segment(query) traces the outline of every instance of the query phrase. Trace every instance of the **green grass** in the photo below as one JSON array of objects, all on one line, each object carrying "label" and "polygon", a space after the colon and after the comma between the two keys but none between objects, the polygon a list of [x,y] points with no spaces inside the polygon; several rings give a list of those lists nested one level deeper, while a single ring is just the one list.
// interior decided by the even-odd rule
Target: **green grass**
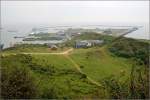
[{"label": "green grass", "polygon": [[[36,55],[26,55],[22,54],[12,55],[2,55],[2,68],[6,68],[7,72],[11,72],[12,68],[16,66],[23,67],[27,67],[35,78],[36,78],[37,87],[39,91],[38,92],[38,98],[42,98],[42,99],[46,98],[65,99],[76,99],[81,98],[85,99],[90,98],[107,98],[109,93],[109,92],[105,90],[110,88],[108,86],[104,86],[103,83],[108,77],[108,80],[110,76],[115,76],[115,78],[119,79],[122,83],[131,81],[128,81],[132,66],[134,62],[133,60],[123,57],[115,55],[115,53],[109,51],[109,47],[113,46],[113,44],[108,44],[111,43],[114,38],[114,37],[102,35],[94,33],[92,34],[86,33],[76,37],[70,41],[67,42],[64,48],[60,48],[57,50],[51,50],[45,45],[31,45],[33,44],[27,45],[28,44],[21,45],[3,50],[2,53],[19,53],[23,52],[30,53],[37,53]],[[42,55],[43,54],[38,55],[38,53],[45,53],[58,52],[62,52],[68,49],[67,45],[69,46],[73,46],[76,39],[77,40],[83,40],[85,39],[102,39],[106,42],[100,47],[95,47],[83,49],[75,49],[68,55],[50,55],[52,54]],[[138,49],[143,48],[143,44],[139,45],[135,45],[135,43],[132,39],[131,42],[134,45],[129,45],[128,40],[124,41],[117,42],[118,44],[114,44],[117,48],[118,45],[122,47],[123,45],[123,50],[126,50],[128,53],[128,48],[129,46],[134,48],[133,51],[137,51],[136,47],[140,48]],[[99,87],[94,84],[93,85],[89,79],[89,78],[97,82],[99,82],[104,88]],[[81,70],[82,74],[78,71],[77,66],[79,66]],[[141,65],[136,65],[136,67],[141,67],[145,68]],[[70,57],[73,60],[69,60]],[[88,79],[87,76],[89,77]]]},{"label": "green grass", "polygon": [[105,47],[103,48],[97,48],[81,49],[77,49],[71,54],[71,58],[79,65],[84,73],[85,73],[90,77],[98,81],[100,81],[104,78],[109,76],[114,75],[119,77],[121,74],[121,73],[125,74],[124,77],[125,79],[129,75],[132,63],[131,65],[130,61],[124,58],[112,56],[107,50]]},{"label": "green grass", "polygon": [[[74,49],[74,50],[70,56],[81,68],[82,71],[86,73],[86,75],[87,75],[92,78],[98,81],[99,81],[104,78],[108,76],[113,75],[120,76],[122,73],[125,74],[125,79],[129,75],[132,64],[130,61],[124,58],[113,56],[112,56],[110,52],[108,52],[106,48],[102,48],[96,47],[95,48],[83,49]],[[33,56],[36,60],[36,63],[43,65],[52,65],[57,68],[60,69],[72,69],[76,70],[75,66],[64,56],[62,55],[35,55]]]},{"label": "green grass", "polygon": [[[95,96],[96,91],[103,91],[95,85],[90,82],[87,78],[83,78],[81,73],[77,70],[75,66],[71,61],[66,58],[66,55],[31,55],[32,59],[32,61],[28,60],[27,58],[28,63],[32,63],[34,64],[30,67],[27,63],[23,63],[21,59],[22,59],[21,56],[15,56],[20,58],[11,57],[9,60],[9,66],[13,65],[14,66],[19,64],[20,66],[24,65],[30,68],[31,71],[33,76],[36,77],[37,82],[39,91],[41,98],[50,98],[54,96],[54,97],[61,98],[74,98],[91,97]],[[81,69],[87,76],[100,83],[105,78],[113,75],[122,78],[122,80],[126,80],[130,74],[132,63],[127,59],[115,56],[114,56],[108,51],[106,46],[102,47],[96,47],[84,49],[74,49],[74,51],[69,55],[74,61]],[[50,89],[54,89],[53,92],[54,92],[52,96],[50,95],[49,91],[53,91]],[[33,52],[31,47],[29,47],[25,49],[30,49],[30,52]],[[7,64],[8,60],[7,58],[5,64]],[[20,59],[21,60],[16,60],[16,59]],[[38,48],[40,47],[35,47]],[[8,51],[9,52],[12,50]],[[23,58],[24,59],[27,57]],[[31,67],[33,66],[34,68]]]},{"label": "green grass", "polygon": [[[58,70],[55,76],[49,77],[46,75],[42,75],[38,73],[33,74],[40,80],[39,88],[40,86],[42,92],[43,91],[49,91],[46,89],[48,89],[52,86],[54,87],[59,94],[60,97],[58,98],[67,98],[77,97],[88,96],[92,94],[98,89],[95,85],[93,85],[86,79],[81,79],[81,77],[79,73],[73,64],[73,63],[68,60],[65,56],[61,55],[33,55],[35,56],[31,56],[35,59],[34,63],[40,64],[44,66],[51,65]],[[122,82],[128,78],[129,78],[132,62],[127,59],[115,56],[113,56],[109,51],[108,52],[106,47],[98,48],[100,47],[94,47],[96,48],[80,49],[76,49],[69,55],[80,67],[83,72],[88,76],[96,81],[100,82],[105,78],[113,75],[118,77],[119,78],[121,77]],[[65,92],[60,92],[63,91]],[[73,70],[73,74],[72,72]]]},{"label": "green grass", "polygon": [[56,95],[58,95],[58,98],[71,98],[82,97],[86,95],[88,95],[95,91],[97,89],[99,89],[94,85],[93,85],[86,79],[82,79],[81,75],[74,66],[71,62],[69,62],[67,58],[61,55],[33,55],[35,56],[31,56],[34,58],[33,63],[35,63],[39,64],[43,66],[51,65],[56,69],[57,69],[55,74],[54,75],[50,77],[44,74],[42,75],[38,73],[34,73],[35,76],[38,77],[39,82],[39,86],[41,89],[41,91],[46,91],[46,93],[42,94],[42,95],[46,96],[47,94],[48,96],[47,91],[49,91],[49,89],[54,88],[57,93]]},{"label": "green grass", "polygon": [[[56,56],[50,55],[38,56],[20,55],[10,55],[2,58],[2,68],[7,68],[7,71],[10,72],[15,66],[22,67],[27,67],[31,72],[33,77],[34,76],[35,77],[37,85],[38,93],[38,98],[60,98],[58,99],[67,98],[82,98],[86,96],[93,95],[98,88],[98,87],[90,83],[86,78],[82,77],[82,74],[79,73],[72,64],[72,63],[68,61],[62,56]],[[54,72],[50,71],[53,70]]]},{"label": "green grass", "polygon": [[28,53],[32,53],[36,52],[41,53],[47,53],[58,52],[62,52],[70,48],[66,47],[62,48],[58,48],[57,50],[50,50],[52,49],[47,47],[49,46],[37,44],[36,45],[32,44],[21,44],[23,45],[18,45],[15,47],[5,49],[1,52],[6,53],[22,53],[23,52]]},{"label": "green grass", "polygon": [[41,90],[42,91],[48,91],[47,89],[51,88],[51,86],[53,86],[59,94],[59,97],[57,98],[65,98],[82,97],[86,95],[93,94],[92,92],[96,91],[98,88],[97,89],[96,85],[92,85],[86,78],[84,79],[74,66],[65,56],[59,55],[35,55],[33,56],[34,60],[33,62],[39,64],[43,66],[51,65],[58,70],[54,76],[50,77],[49,77],[46,75],[42,75],[38,73],[34,73],[35,77],[38,77],[38,80],[40,80],[39,88],[40,86]]},{"label": "green grass", "polygon": [[33,56],[36,60],[33,62],[40,64],[41,65],[45,65],[43,66],[48,65],[53,65],[53,66],[58,68],[59,69],[75,69],[75,68],[71,62],[69,61],[68,60],[68,59],[61,55],[33,55]]},{"label": "green grass", "polygon": [[[42,75],[44,76],[39,75],[38,79],[39,80],[38,84],[39,82],[40,91],[44,92],[42,94],[43,98],[47,98],[51,97],[47,95],[49,95],[48,93],[53,87],[54,91],[53,94],[55,94],[56,92],[57,98],[71,98],[84,97],[86,95],[92,94],[92,92],[94,92],[97,88],[96,86],[89,83],[88,80],[79,78],[81,77],[80,74],[76,73],[71,73],[69,74],[61,74],[50,77],[46,76]],[[37,78],[38,75],[36,74],[35,74]]]}]

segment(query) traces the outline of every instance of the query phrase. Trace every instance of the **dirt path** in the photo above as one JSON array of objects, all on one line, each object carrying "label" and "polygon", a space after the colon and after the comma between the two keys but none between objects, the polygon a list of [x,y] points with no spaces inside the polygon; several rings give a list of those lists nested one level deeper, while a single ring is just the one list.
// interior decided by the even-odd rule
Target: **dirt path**
[{"label": "dirt path", "polygon": [[51,54],[49,55],[65,55],[69,54],[69,52],[73,51],[73,48],[71,48],[63,52],[53,53],[21,53],[24,54],[29,54],[33,55],[31,54],[39,55],[39,54],[43,55],[43,54],[47,55]]},{"label": "dirt path", "polygon": [[73,63],[73,64],[76,68],[81,74],[85,74],[86,75],[88,80],[92,83],[100,87],[102,87],[102,85],[88,76],[81,70],[79,65],[70,57],[68,56],[70,55],[65,55],[66,58]]},{"label": "dirt path", "polygon": [[[70,61],[71,61],[76,68],[81,74],[85,74],[86,75],[83,71],[82,73],[82,70],[81,70],[79,65],[70,57],[69,58],[69,53],[73,51],[73,48],[71,48],[63,52],[57,53],[18,53],[20,54],[25,54],[38,55],[62,55],[68,59]],[[87,79],[92,83],[100,87],[101,87],[103,86],[91,78],[87,76]],[[5,55],[16,55],[17,53],[10,53],[8,54],[2,54]]]},{"label": "dirt path", "polygon": [[[18,54],[25,54],[38,55],[65,55],[69,54],[69,52],[73,51],[73,48],[71,48],[63,52],[53,53],[33,53],[35,52],[27,53],[26,52],[18,53]],[[1,53],[4,55],[16,55],[17,53]]]}]

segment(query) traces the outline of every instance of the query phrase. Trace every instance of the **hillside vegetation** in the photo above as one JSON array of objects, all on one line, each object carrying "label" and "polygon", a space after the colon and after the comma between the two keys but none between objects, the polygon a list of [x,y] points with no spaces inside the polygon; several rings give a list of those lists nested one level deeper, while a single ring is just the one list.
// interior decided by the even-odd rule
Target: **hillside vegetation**
[{"label": "hillside vegetation", "polygon": [[14,47],[4,49],[3,52],[4,53],[24,53],[22,52],[31,53],[48,53],[57,52],[61,52],[65,51],[69,49],[68,47],[61,47],[55,50],[53,50],[49,47],[47,46],[49,45],[43,44],[17,44],[19,45],[15,45]]},{"label": "hillside vegetation", "polygon": [[129,60],[123,58],[112,56],[111,55],[107,50],[107,48],[103,47],[102,48],[96,47],[98,48],[81,49],[77,49],[70,55],[72,59],[76,62],[83,71],[84,72],[88,75],[94,79],[98,81],[100,81],[104,78],[112,75],[116,76],[120,76],[123,72],[124,76],[121,78],[127,78],[129,75],[131,68],[132,65]]},{"label": "hillside vegetation", "polygon": [[133,98],[149,98],[149,66],[149,55],[150,57],[149,51],[149,47],[150,43],[146,41],[137,40],[128,38],[121,38],[121,39],[115,42],[109,47],[109,51],[113,53],[115,55],[119,57],[123,57],[131,60],[133,63],[130,75],[129,87],[130,93],[130,97]]},{"label": "hillside vegetation", "polygon": [[143,63],[146,65],[150,64],[149,63],[149,47],[150,43],[146,42],[144,42],[128,38],[121,38],[121,39],[115,42],[110,46],[109,50],[116,55],[122,57],[128,58],[132,58],[134,57],[137,61],[138,59],[138,62],[142,64]]},{"label": "hillside vegetation", "polygon": [[[75,49],[71,52],[67,54],[61,55],[53,55],[49,54],[45,55],[40,54],[32,55],[17,54],[18,51],[23,50],[30,50],[26,52],[37,52],[39,51],[46,52],[46,47],[43,45],[23,45],[18,47],[12,48],[7,49],[3,51],[1,62],[2,78],[1,84],[2,90],[1,97],[5,99],[34,99],[95,99],[149,99],[149,70],[148,66],[149,48],[148,49],[149,43],[132,39],[126,38],[122,38],[114,42],[112,42],[115,38],[110,36],[102,35],[94,33],[85,33],[78,36],[69,41],[62,45],[66,48],[74,45],[75,40],[90,39],[102,39],[105,41],[103,45],[95,47]],[[11,52],[15,52],[17,55],[10,55],[12,54],[4,55]],[[96,84],[95,83],[101,84],[100,86]]]},{"label": "hillside vegetation", "polygon": [[[95,92],[98,88],[94,85],[89,82],[86,78],[75,69],[71,63],[67,61],[64,57],[54,56],[51,57],[47,56],[39,56],[33,57],[29,55],[25,55],[19,54],[18,55],[3,57],[2,60],[2,83],[1,85],[3,93],[2,92],[2,97],[11,99],[12,98],[50,98],[48,99],[57,98],[61,99],[74,98],[83,98],[83,96],[89,96]],[[56,60],[56,62],[52,61],[51,63],[52,58]],[[31,73],[29,75],[28,71],[29,72]],[[61,64],[57,63],[60,62]],[[48,62],[48,63],[45,62],[49,61]],[[34,79],[34,80],[31,79],[35,78]],[[24,81],[26,80],[27,82]]]}]

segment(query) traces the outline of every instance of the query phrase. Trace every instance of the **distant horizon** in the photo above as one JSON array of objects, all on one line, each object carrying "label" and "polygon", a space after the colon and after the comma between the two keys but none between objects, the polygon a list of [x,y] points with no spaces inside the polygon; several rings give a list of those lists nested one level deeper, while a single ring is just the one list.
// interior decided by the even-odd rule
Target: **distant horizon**
[{"label": "distant horizon", "polygon": [[13,26],[11,25],[16,26],[20,25],[18,26],[23,25],[23,26],[26,25],[24,26],[28,25],[35,26],[33,25],[38,26],[67,26],[82,25],[99,25],[114,26],[132,26],[137,25],[135,26],[145,25],[149,25],[149,22],[146,23],[142,22],[144,23],[139,22],[133,23],[126,22],[128,23],[121,22],[123,23],[119,22],[121,23],[117,23],[113,22],[115,23],[103,22],[99,22],[101,23],[56,23],[52,24],[48,23],[41,23],[37,24],[33,23],[17,23],[5,24],[1,24],[2,27],[5,26],[3,27],[8,26]]}]

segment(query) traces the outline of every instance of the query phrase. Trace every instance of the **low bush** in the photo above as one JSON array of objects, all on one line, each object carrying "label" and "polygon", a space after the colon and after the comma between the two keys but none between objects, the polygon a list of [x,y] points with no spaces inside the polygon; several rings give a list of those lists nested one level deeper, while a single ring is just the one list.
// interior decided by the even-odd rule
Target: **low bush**
[{"label": "low bush", "polygon": [[14,66],[12,70],[7,69],[6,67],[1,70],[2,71],[1,76],[1,98],[8,99],[27,99],[36,98],[37,94],[38,93],[37,88],[34,77],[33,77],[28,69],[22,66],[16,66],[15,68]]},{"label": "low bush", "polygon": [[143,63],[143,64],[148,65],[149,63],[149,43],[145,42],[143,42],[136,40],[128,38],[123,38],[113,43],[109,48],[110,51],[116,55],[119,56],[127,58],[136,58],[137,61],[141,60]]}]

